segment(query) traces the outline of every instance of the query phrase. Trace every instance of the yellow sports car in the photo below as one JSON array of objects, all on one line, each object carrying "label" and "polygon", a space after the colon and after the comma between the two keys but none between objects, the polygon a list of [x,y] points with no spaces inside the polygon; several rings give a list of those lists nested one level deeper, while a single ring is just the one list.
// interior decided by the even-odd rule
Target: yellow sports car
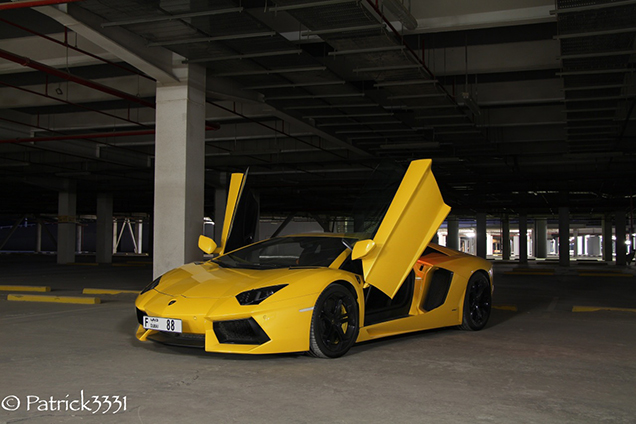
[{"label": "yellow sports car", "polygon": [[355,343],[409,332],[455,325],[467,330],[481,330],[486,324],[490,315],[493,286],[491,263],[429,242],[451,209],[444,203],[431,170],[431,160],[418,160],[411,163],[377,231],[368,239],[365,235],[321,233],[276,237],[240,247],[231,232],[241,224],[234,221],[236,215],[241,215],[239,202],[245,181],[243,174],[234,174],[231,179],[222,239],[219,247],[209,238],[201,236],[199,246],[205,253],[220,253],[215,258],[203,263],[190,263],[168,272],[148,285],[136,299],[138,323],[137,338],[142,341],[151,340],[168,344],[203,347],[210,352],[262,354],[290,352],[308,352],[316,357],[334,358],[344,355]]}]

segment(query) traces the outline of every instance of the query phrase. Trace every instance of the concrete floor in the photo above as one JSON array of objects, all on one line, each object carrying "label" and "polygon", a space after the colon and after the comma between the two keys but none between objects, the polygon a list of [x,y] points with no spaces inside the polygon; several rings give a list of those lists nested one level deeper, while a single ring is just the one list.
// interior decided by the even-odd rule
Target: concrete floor
[{"label": "concrete floor", "polygon": [[[487,328],[480,332],[464,332],[453,329],[429,331],[355,346],[343,359],[323,360],[300,355],[277,355],[261,357],[208,354],[200,350],[137,342],[135,337],[134,295],[101,296],[102,305],[47,304],[6,301],[6,294],[0,294],[0,399],[7,408],[19,398],[21,407],[12,413],[0,407],[0,423],[28,422],[33,423],[385,423],[427,422],[434,423],[636,423],[636,312],[624,311],[572,312],[573,306],[636,308],[636,277],[578,277],[574,271],[557,270],[554,276],[506,275],[513,265],[496,265],[495,304],[514,310],[496,309]],[[51,285],[55,294],[79,294],[84,287],[141,289],[151,278],[151,266],[119,259],[125,266],[55,266],[53,257],[0,256],[0,284]],[[31,411],[26,411],[28,400],[79,400],[83,390],[85,402],[94,396],[126,396],[126,410],[115,414],[50,410],[50,404],[32,402]],[[620,270],[634,275],[633,268]]]}]

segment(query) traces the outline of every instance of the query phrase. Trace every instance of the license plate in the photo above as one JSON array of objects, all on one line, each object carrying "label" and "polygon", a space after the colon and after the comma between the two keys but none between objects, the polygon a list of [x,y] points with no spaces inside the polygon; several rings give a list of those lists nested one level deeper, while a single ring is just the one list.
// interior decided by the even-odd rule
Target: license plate
[{"label": "license plate", "polygon": [[158,317],[144,316],[143,321],[143,327],[146,329],[156,330],[170,332],[178,333],[182,333],[182,322],[180,319],[162,318]]}]

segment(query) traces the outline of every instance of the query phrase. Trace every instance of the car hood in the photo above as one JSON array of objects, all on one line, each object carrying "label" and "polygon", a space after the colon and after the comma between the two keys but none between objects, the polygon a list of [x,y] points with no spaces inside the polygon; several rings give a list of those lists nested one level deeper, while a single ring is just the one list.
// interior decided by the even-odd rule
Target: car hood
[{"label": "car hood", "polygon": [[212,262],[207,262],[202,264],[191,263],[182,266],[164,274],[159,285],[154,289],[159,292],[171,296],[181,296],[187,298],[219,298],[232,297],[244,291],[269,286],[297,282],[316,273],[316,268],[287,268],[264,270],[260,270],[229,268],[223,268]]}]

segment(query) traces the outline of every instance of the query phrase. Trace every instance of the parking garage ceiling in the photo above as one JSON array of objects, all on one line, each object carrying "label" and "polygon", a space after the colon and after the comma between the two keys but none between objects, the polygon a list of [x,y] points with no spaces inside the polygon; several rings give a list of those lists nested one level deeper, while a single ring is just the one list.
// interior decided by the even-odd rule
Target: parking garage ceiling
[{"label": "parking garage ceiling", "polygon": [[[282,213],[298,206],[315,212],[344,213],[361,192],[375,189],[379,181],[396,181],[412,158],[434,158],[434,171],[447,201],[457,211],[518,212],[522,210],[549,212],[562,205],[586,213],[627,207],[636,188],[635,57],[636,1],[567,0],[492,0],[451,2],[404,0],[80,0],[58,5],[21,8],[19,2],[0,2],[0,214],[56,212],[58,190],[77,185],[79,210],[94,211],[96,192],[113,192],[117,210],[124,212],[152,212],[155,83],[172,79],[173,64],[197,64],[207,69],[206,187],[219,187],[223,173],[242,171],[249,167],[265,212]],[[213,195],[206,196],[206,210],[213,206]]]}]

